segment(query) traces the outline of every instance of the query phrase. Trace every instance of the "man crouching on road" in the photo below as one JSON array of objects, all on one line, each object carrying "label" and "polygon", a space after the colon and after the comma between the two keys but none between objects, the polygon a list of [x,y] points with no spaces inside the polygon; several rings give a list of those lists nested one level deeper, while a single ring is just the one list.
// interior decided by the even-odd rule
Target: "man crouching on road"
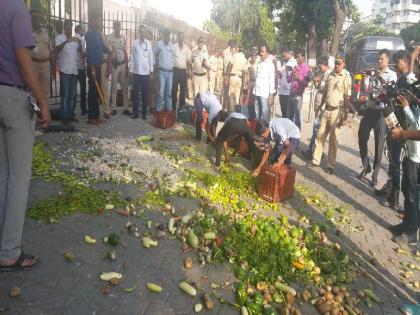
[{"label": "man crouching on road", "polygon": [[209,140],[213,143],[215,142],[216,134],[217,123],[220,119],[219,120],[219,115],[222,111],[222,106],[219,101],[213,93],[206,91],[202,91],[196,94],[195,101],[195,109],[197,114],[196,121],[196,140],[201,141],[201,137],[202,131],[201,127],[203,114],[203,108],[207,111],[208,115],[208,119],[206,125],[206,132]]},{"label": "man crouching on road", "polygon": [[[257,121],[256,124],[255,131],[257,136],[262,138],[261,142],[266,143],[271,140],[276,144],[270,153],[270,146],[264,146],[263,148],[264,152],[261,160],[257,168],[253,171],[252,176],[258,176],[263,166],[268,162],[273,165],[276,170],[284,164],[290,166],[293,153],[297,150],[300,141],[301,135],[299,128],[290,120],[286,118],[273,118],[270,123],[262,119]],[[261,150],[261,145],[257,143],[257,147]]]},{"label": "man crouching on road", "polygon": [[237,112],[231,113],[228,117],[226,112],[222,111],[219,115],[220,120],[224,120],[224,124],[217,136],[216,141],[216,157],[215,166],[218,167],[220,166],[222,147],[223,147],[226,159],[226,163],[230,161],[230,157],[228,152],[227,143],[227,139],[234,137],[233,143],[234,143],[235,152],[242,138],[246,141],[250,155],[253,157],[255,149],[252,132],[247,122],[247,118],[242,114]]}]

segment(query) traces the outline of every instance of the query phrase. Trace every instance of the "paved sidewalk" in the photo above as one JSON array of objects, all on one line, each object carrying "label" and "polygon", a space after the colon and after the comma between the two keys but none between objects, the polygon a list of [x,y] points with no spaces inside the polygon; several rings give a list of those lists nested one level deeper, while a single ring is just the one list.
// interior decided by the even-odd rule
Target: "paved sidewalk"
[{"label": "paved sidewalk", "polygon": [[[187,296],[178,289],[178,283],[186,279],[196,282],[202,289],[209,291],[210,283],[235,282],[234,276],[228,266],[195,267],[189,270],[183,269],[183,259],[187,256],[195,257],[193,253],[183,254],[180,241],[163,239],[155,249],[144,249],[139,241],[126,232],[125,225],[127,218],[114,214],[108,216],[78,214],[61,220],[56,224],[41,223],[28,219],[24,230],[24,244],[27,251],[35,253],[42,258],[40,266],[32,271],[0,274],[0,314],[194,314],[193,305],[199,301],[199,297],[194,298]],[[391,235],[385,228],[390,223],[394,224],[400,222],[394,212],[381,206],[375,198],[369,184],[356,178],[361,169],[357,143],[357,126],[342,128],[336,175],[329,175],[322,169],[308,169],[300,154],[293,161],[298,166],[297,186],[308,187],[309,191],[323,195],[326,200],[338,205],[348,205],[353,226],[361,226],[365,229],[360,232],[352,232],[346,226],[330,229],[329,238],[339,243],[361,267],[365,272],[353,286],[363,288],[372,287],[384,302],[369,310],[369,314],[393,315],[399,313],[397,309],[402,302],[420,300],[419,293],[405,287],[398,277],[400,261],[409,261],[409,257],[397,254],[394,250],[397,246],[390,241]],[[174,130],[162,131],[154,128],[140,120],[132,120],[122,115],[117,115],[104,127],[92,127],[80,122],[82,135],[109,138],[135,138],[141,135],[152,135],[156,137],[173,134]],[[327,222],[322,211],[305,202],[305,198],[296,190],[295,197],[281,205],[287,216],[294,220],[302,212],[307,213],[314,221]],[[120,230],[126,249],[120,246],[117,250],[117,261],[111,262],[102,259],[103,254],[111,249],[100,241],[104,235]],[[35,180],[31,184],[30,205],[39,199],[56,195],[60,188],[56,185]],[[123,282],[104,295],[100,290],[107,285],[99,281],[98,276],[103,271],[118,271],[124,274]],[[169,219],[157,211],[148,211],[141,217],[128,219],[139,226],[141,234],[147,230],[147,221],[165,223]],[[37,138],[54,146],[75,145],[70,135],[61,133],[51,133]],[[197,200],[174,198],[173,203],[181,214],[198,208]],[[122,191],[124,196],[135,198],[140,192],[129,185],[116,186],[111,184],[106,188]],[[214,310],[206,313],[217,314],[238,314],[235,309],[216,302]],[[301,149],[305,149],[313,126],[303,121],[303,133]],[[158,295],[152,293],[144,287],[148,281],[162,284],[164,291]],[[18,298],[10,298],[8,294],[13,285],[22,288],[22,295]],[[84,243],[83,238],[86,233],[93,236],[99,241],[92,247]],[[63,257],[65,251],[73,251],[77,256],[73,263],[66,262]],[[233,300],[232,291],[220,289],[216,292],[226,298]],[[173,148],[188,144],[189,140],[167,142]],[[379,179],[381,186],[387,175],[381,171]],[[124,292],[123,288],[132,288],[135,284],[137,288],[131,293]],[[317,314],[316,309],[309,308],[304,314]],[[302,117],[306,119],[307,99]],[[418,272],[413,275],[420,280]]]}]

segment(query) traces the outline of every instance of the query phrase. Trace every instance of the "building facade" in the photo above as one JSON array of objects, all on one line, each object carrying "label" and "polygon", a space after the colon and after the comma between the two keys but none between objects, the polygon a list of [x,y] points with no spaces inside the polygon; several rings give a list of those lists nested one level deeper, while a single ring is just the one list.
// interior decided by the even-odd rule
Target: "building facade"
[{"label": "building facade", "polygon": [[401,30],[411,25],[418,23],[420,19],[420,0],[375,0],[374,3],[372,13],[372,17],[375,18],[378,16],[382,17],[384,21],[385,27],[388,31],[393,32],[399,34]]}]

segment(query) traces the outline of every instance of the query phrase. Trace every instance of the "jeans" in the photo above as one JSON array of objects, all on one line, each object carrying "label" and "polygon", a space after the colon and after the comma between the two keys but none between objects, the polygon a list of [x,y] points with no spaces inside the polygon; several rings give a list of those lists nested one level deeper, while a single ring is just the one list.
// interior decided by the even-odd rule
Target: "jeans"
[{"label": "jeans", "polygon": [[22,234],[24,225],[30,179],[31,179],[32,151],[34,138],[35,122],[35,118],[30,108],[28,101],[28,94],[24,91],[10,86],[0,85],[0,260],[15,259],[21,254],[22,240]]},{"label": "jeans", "polygon": [[133,79],[133,116],[138,118],[139,114],[139,94],[141,91],[142,97],[142,117],[146,117],[147,113],[148,102],[149,82],[149,75],[142,75],[134,74]]},{"label": "jeans", "polygon": [[408,234],[416,234],[420,226],[420,164],[412,161],[405,158],[403,162],[402,190],[404,195],[404,203],[405,215],[403,220],[403,224]]},{"label": "jeans", "polygon": [[203,105],[200,97],[199,94],[196,95],[194,103],[197,116],[196,117],[196,139],[201,141],[202,129],[201,127],[202,121],[203,114],[202,116],[203,109]]},{"label": "jeans", "polygon": [[179,99],[179,107],[181,107],[185,106],[186,95],[187,83],[187,74],[185,69],[179,69],[175,68],[174,71],[173,77],[172,98],[172,104],[175,110],[176,108],[177,103],[177,99],[178,85],[179,87],[179,92],[180,90]]},{"label": "jeans", "polygon": [[375,149],[375,154],[373,166],[373,171],[372,178],[377,180],[384,148],[385,139],[386,131],[386,126],[382,111],[368,109],[362,119],[360,123],[358,134],[359,142],[359,149],[362,162],[364,168],[368,168],[370,164],[368,156],[368,150],[367,146],[369,139],[371,130],[374,129]]},{"label": "jeans", "polygon": [[300,130],[301,128],[301,111],[303,98],[300,94],[295,96],[290,96],[290,100],[289,98],[287,113],[288,113],[288,118],[292,121],[297,125]]},{"label": "jeans", "polygon": [[86,70],[84,69],[79,69],[78,71],[78,75],[77,79],[80,85],[80,102],[81,112],[83,116],[87,111],[86,102]]},{"label": "jeans", "polygon": [[281,95],[280,93],[279,97],[280,105],[281,109],[282,117],[287,118],[288,116],[287,112],[288,108],[288,105],[290,96],[288,95]]},{"label": "jeans", "polygon": [[309,150],[313,156],[313,154],[315,149],[315,143],[318,133],[319,130],[321,126],[322,113],[321,112],[319,119],[315,118],[313,124],[313,130],[311,139],[309,145]]},{"label": "jeans", "polygon": [[165,98],[166,107],[168,111],[172,111],[172,87],[173,75],[172,71],[169,71],[159,70],[159,80],[160,86],[157,104],[156,105],[156,111],[161,111],[162,109],[163,98]]},{"label": "jeans", "polygon": [[270,121],[270,117],[271,117],[270,113],[270,109],[268,103],[268,98],[266,98],[259,96],[255,96],[255,101],[254,105],[255,107],[255,111],[256,119],[263,119],[268,122]]},{"label": "jeans", "polygon": [[[284,143],[276,143],[273,149],[273,150],[270,154],[269,158],[269,162],[270,164],[274,164],[277,162],[285,148]],[[289,153],[284,163],[286,165],[290,165],[291,163],[293,153],[296,151],[299,145],[300,139],[290,138],[289,141],[292,149]]]},{"label": "jeans", "polygon": [[61,94],[61,98],[60,117],[62,122],[68,122],[72,119],[74,110],[76,92],[76,88],[77,76],[72,74],[66,74],[60,71],[60,80],[62,83],[62,90],[63,94]]},{"label": "jeans", "polygon": [[389,131],[388,132],[387,139],[387,143],[389,154],[389,163],[388,176],[391,180],[392,188],[398,190],[400,189],[400,168],[401,162],[400,160],[402,147],[402,143],[398,141],[393,140]]},{"label": "jeans", "polygon": [[101,66],[98,66],[88,65],[88,70],[87,68],[89,81],[88,100],[88,119],[98,119],[100,115],[99,106],[99,96],[95,82],[95,80],[92,75],[92,69],[95,68],[96,76],[96,80],[98,84],[99,88],[100,86],[101,70]]},{"label": "jeans", "polygon": [[255,106],[253,105],[241,105],[240,108],[240,113],[241,113],[246,117],[249,119],[255,119],[256,115],[255,114]]}]

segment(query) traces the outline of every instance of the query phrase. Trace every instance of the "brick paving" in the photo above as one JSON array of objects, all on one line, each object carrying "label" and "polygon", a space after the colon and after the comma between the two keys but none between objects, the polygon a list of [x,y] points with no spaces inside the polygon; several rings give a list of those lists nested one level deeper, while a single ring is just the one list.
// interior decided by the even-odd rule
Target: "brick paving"
[{"label": "brick paving", "polygon": [[[229,266],[217,266],[195,267],[189,270],[183,269],[183,259],[189,254],[182,254],[180,241],[173,240],[161,240],[157,248],[144,249],[139,240],[129,235],[124,228],[127,218],[113,214],[109,216],[99,215],[92,216],[78,214],[61,220],[56,224],[41,223],[28,219],[25,226],[24,237],[25,248],[41,257],[41,264],[33,271],[0,274],[0,313],[13,314],[194,314],[193,305],[199,302],[199,297],[194,298],[187,296],[178,289],[178,283],[186,279],[196,282],[200,288],[209,291],[210,283],[235,282]],[[398,268],[400,261],[409,261],[409,257],[399,255],[392,249],[398,247],[390,241],[391,235],[385,228],[390,223],[394,224],[400,222],[394,212],[381,206],[375,198],[369,184],[356,178],[361,169],[357,143],[357,122],[353,122],[353,128],[342,128],[341,133],[337,167],[334,175],[328,175],[323,168],[315,169],[307,168],[300,154],[293,160],[298,168],[297,185],[309,187],[335,204],[352,204],[350,213],[353,224],[364,227],[363,232],[352,232],[347,228],[330,228],[329,238],[339,243],[366,272],[353,286],[357,288],[372,287],[384,302],[376,305],[367,314],[398,315],[398,308],[402,302],[420,300],[419,293],[405,287],[398,277]],[[111,137],[136,137],[143,134],[166,135],[173,131],[160,131],[138,120],[131,120],[119,114],[110,121],[105,128],[90,127],[81,122],[81,132],[94,136]],[[111,262],[102,259],[103,254],[111,249],[100,241],[92,247],[84,243],[83,236],[89,234],[99,240],[112,231],[121,231],[125,247],[117,247],[117,261]],[[320,210],[305,203],[297,191],[294,197],[282,205],[284,211],[292,220],[298,217],[297,209],[306,213],[315,221],[326,222]],[[31,184],[29,203],[57,194],[60,186],[35,180]],[[111,288],[109,295],[102,295],[101,288],[105,286],[97,277],[103,271],[118,271],[124,274],[123,283]],[[141,233],[146,231],[147,220],[163,223],[169,220],[158,211],[149,211],[142,217],[128,219],[138,225]],[[67,134],[51,133],[38,138],[53,145],[72,145]],[[197,208],[197,203],[190,200],[175,198],[172,202],[181,214]],[[238,314],[236,309],[215,302],[215,308],[209,314]],[[303,122],[303,133],[301,149],[305,149],[312,127],[310,123]],[[147,290],[145,286],[148,281],[161,284],[165,289],[158,295]],[[136,197],[138,193],[132,186],[111,187],[123,192],[125,196]],[[18,298],[10,298],[8,294],[13,285],[22,288],[22,295]],[[75,252],[76,258],[73,263],[66,262],[63,257],[65,251]],[[216,293],[233,300],[232,291],[220,289]],[[304,306],[302,310],[304,314],[316,314],[315,308]],[[383,170],[379,177],[380,186],[384,182],[386,175]],[[125,293],[122,289],[137,286],[133,293]],[[169,143],[174,148],[187,140]],[[304,121],[307,116],[306,105],[303,114]],[[377,263],[371,264],[373,254]],[[206,151],[204,143],[201,150]],[[415,276],[420,277],[418,271]]]}]

